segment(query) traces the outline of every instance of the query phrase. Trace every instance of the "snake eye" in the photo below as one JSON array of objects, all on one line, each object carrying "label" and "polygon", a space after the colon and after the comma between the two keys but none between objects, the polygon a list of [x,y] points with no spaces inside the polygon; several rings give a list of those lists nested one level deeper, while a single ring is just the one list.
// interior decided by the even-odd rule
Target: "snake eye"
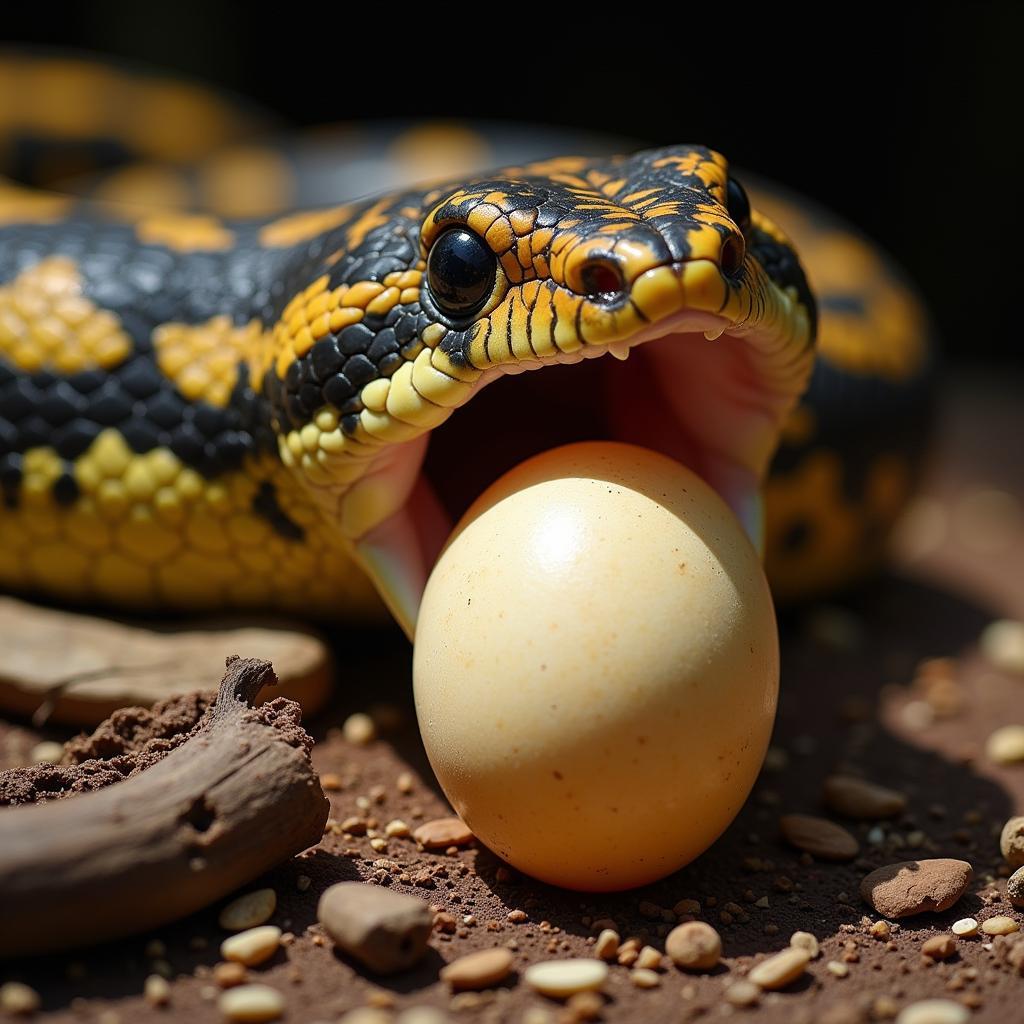
[{"label": "snake eye", "polygon": [[743,186],[735,178],[729,177],[727,185],[727,200],[726,205],[729,216],[744,235],[746,235],[751,225],[751,209],[749,199]]},{"label": "snake eye", "polygon": [[432,246],[427,261],[427,278],[431,293],[441,312],[450,317],[459,318],[472,314],[482,306],[492,291],[496,272],[496,257],[479,236],[463,228],[452,228],[443,233]]}]

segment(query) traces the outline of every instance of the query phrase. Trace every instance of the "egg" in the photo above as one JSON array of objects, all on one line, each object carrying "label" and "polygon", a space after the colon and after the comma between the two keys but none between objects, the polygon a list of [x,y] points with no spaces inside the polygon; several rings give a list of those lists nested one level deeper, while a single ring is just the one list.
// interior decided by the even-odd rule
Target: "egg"
[{"label": "egg", "polygon": [[623,443],[591,442],[560,447],[528,460],[497,480],[469,509],[449,539],[426,585],[415,634],[414,683],[417,718],[430,763],[450,803],[479,839],[512,865],[535,878],[567,888],[590,891],[620,890],[653,881],[683,866],[707,848],[734,818],[752,787],[766,751],[776,707],[779,669],[777,633],[771,598],[758,555],[729,507],[694,472],[662,455]]}]

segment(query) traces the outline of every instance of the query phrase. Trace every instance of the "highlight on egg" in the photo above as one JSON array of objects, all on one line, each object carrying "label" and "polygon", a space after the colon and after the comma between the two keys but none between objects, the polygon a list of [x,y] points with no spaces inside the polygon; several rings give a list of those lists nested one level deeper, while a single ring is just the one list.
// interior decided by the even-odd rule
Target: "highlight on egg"
[{"label": "highlight on egg", "polygon": [[725,502],[691,470],[660,454],[623,443],[586,442],[553,449],[528,460],[492,484],[462,517],[434,568],[423,596],[415,636],[414,681],[417,716],[430,763],[452,805],[481,841],[515,867],[543,881],[578,890],[603,891],[635,887],[667,875],[702,853],[728,825],[745,801],[761,766],[774,719],[779,677],[778,641],[773,606],[758,554]]}]

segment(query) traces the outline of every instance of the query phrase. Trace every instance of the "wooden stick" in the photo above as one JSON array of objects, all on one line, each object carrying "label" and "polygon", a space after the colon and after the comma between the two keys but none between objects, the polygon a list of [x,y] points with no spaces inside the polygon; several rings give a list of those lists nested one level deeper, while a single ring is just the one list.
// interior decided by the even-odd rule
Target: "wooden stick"
[{"label": "wooden stick", "polygon": [[131,778],[95,792],[37,805],[0,810],[0,956],[21,955],[90,944],[159,926],[204,907],[320,840],[330,807],[310,762],[305,736],[297,728],[291,706],[280,700],[255,711],[251,704],[262,686],[276,681],[269,661],[229,657],[216,704],[192,736],[157,764]]}]

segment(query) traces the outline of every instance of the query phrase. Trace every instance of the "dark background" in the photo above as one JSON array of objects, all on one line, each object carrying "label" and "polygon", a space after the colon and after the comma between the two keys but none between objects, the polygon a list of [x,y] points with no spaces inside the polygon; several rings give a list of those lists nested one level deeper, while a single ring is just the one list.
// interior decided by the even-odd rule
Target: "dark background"
[{"label": "dark background", "polygon": [[1017,261],[1022,173],[1024,4],[999,4],[765,8],[754,15],[732,4],[664,8],[634,4],[570,8],[558,24],[550,4],[508,4],[501,20],[488,25],[475,7],[454,15],[423,7],[404,14],[395,6],[340,3],[331,8],[295,4],[139,3],[100,0],[72,5],[5,5],[2,41],[71,47],[124,57],[232,90],[275,112],[287,126],[386,116],[463,116],[526,120],[596,129],[655,143],[704,142],[730,158],[820,200],[883,244],[901,261],[930,304],[946,351],[958,357],[1024,361],[1014,310],[1020,295]]}]

